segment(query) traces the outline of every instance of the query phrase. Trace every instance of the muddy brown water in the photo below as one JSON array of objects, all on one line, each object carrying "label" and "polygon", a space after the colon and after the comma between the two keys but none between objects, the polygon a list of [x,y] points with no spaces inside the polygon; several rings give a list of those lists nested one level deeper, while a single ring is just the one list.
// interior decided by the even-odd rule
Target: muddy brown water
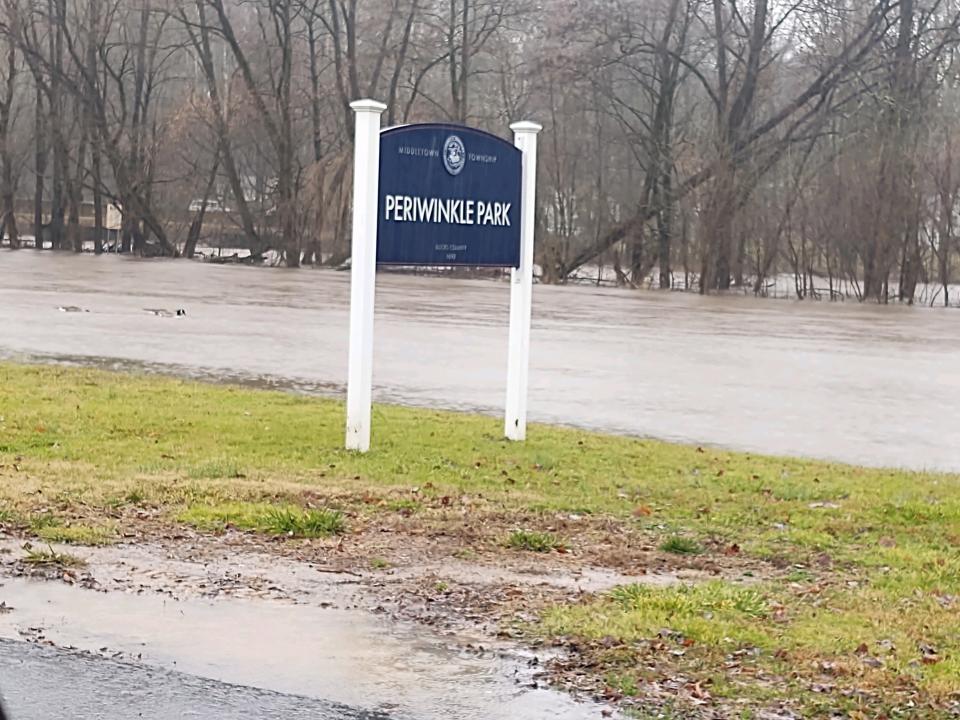
[{"label": "muddy brown water", "polygon": [[[875,465],[960,471],[960,314],[957,310],[761,300],[577,287],[537,287],[534,293],[530,411],[533,420],[776,454],[808,456]],[[149,369],[209,379],[239,381],[328,394],[341,392],[346,376],[349,272],[215,266],[186,262],[4,251],[0,253],[0,355],[10,358],[70,361],[109,367]],[[505,283],[380,274],[378,281],[374,383],[376,400],[494,413],[501,412],[505,383],[508,289]],[[184,318],[149,315],[144,308],[188,311]],[[90,312],[62,312],[69,305]]]}]

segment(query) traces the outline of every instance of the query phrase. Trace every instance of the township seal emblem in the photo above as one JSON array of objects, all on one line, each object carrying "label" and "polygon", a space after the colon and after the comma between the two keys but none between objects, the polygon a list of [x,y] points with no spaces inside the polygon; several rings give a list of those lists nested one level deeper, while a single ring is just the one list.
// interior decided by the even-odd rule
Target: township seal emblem
[{"label": "township seal emblem", "polygon": [[455,135],[451,135],[445,141],[443,147],[442,156],[444,167],[450,175],[455,176],[459,174],[464,168],[466,161],[466,156],[465,147],[461,139]]}]

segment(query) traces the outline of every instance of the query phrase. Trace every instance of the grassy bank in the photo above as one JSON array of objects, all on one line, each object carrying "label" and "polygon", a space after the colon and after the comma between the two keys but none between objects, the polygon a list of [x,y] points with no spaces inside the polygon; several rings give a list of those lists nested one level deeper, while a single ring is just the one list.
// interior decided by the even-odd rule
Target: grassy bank
[{"label": "grassy bank", "polygon": [[875,470],[727,452],[536,426],[526,444],[505,443],[495,419],[392,407],[374,408],[374,450],[364,457],[342,451],[343,408],[335,401],[85,370],[0,364],[0,522],[21,532],[53,541],[100,544],[120,538],[146,508],[157,521],[215,531],[230,526],[276,536],[318,537],[361,532],[380,513],[404,518],[423,515],[492,528],[486,535],[475,529],[463,543],[486,542],[504,552],[578,552],[578,534],[555,518],[582,518],[612,527],[623,543],[606,551],[611,564],[642,546],[676,566],[716,559],[726,569],[715,581],[689,586],[628,586],[581,604],[550,609],[534,632],[569,644],[615,694],[654,697],[661,691],[683,703],[724,703],[748,718],[755,708],[785,703],[808,715],[943,717],[960,695],[960,477]]}]

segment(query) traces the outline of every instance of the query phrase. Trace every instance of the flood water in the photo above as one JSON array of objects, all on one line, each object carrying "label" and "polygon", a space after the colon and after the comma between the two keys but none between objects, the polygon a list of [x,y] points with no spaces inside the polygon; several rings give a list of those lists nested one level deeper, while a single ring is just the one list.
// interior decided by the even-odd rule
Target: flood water
[{"label": "flood water", "polygon": [[[808,456],[874,465],[960,471],[960,314],[958,310],[781,301],[575,287],[537,286],[534,291],[530,400],[530,419],[644,436],[786,455]],[[309,392],[340,393],[346,379],[349,272],[214,266],[187,262],[0,251],[0,357],[58,360],[280,386]],[[505,388],[509,289],[505,283],[379,274],[378,278],[374,381],[375,400],[500,414]],[[186,317],[164,317],[144,309],[186,310]],[[75,306],[90,312],[62,312],[60,306]]]}]

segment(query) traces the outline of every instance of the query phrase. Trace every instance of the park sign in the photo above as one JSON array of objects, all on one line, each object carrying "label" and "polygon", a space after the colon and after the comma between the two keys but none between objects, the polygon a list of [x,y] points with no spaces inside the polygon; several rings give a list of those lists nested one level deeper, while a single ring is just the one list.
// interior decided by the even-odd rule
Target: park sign
[{"label": "park sign", "polygon": [[349,349],[347,388],[346,448],[363,452],[370,450],[374,306],[377,265],[511,267],[509,333],[504,433],[509,440],[524,440],[526,434],[532,292],[537,135],[542,126],[527,121],[512,124],[514,145],[488,133],[464,126],[441,124],[408,125],[380,130],[380,117],[387,106],[372,100],[359,100],[350,104],[355,114]]},{"label": "park sign", "polygon": [[498,267],[518,268],[520,263],[522,153],[515,146],[491,134],[468,127],[443,124],[418,124],[390,128],[381,132],[378,194],[377,263],[389,265]]}]

